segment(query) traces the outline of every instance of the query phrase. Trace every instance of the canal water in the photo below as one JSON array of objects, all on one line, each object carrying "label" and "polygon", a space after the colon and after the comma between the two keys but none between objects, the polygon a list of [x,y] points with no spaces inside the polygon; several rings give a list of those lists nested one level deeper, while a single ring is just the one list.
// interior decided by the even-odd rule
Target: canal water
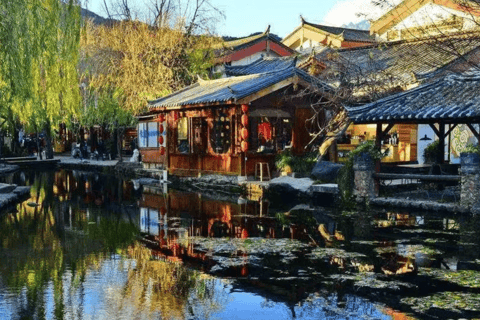
[{"label": "canal water", "polygon": [[204,194],[172,190],[168,186],[142,187],[133,181],[86,172],[61,170],[56,172],[18,172],[2,179],[6,182],[32,186],[30,197],[0,215],[0,319],[351,319],[480,319],[480,218],[420,212],[399,212],[388,209],[345,211],[319,204],[293,204],[263,201],[248,201],[240,197],[212,199]]}]

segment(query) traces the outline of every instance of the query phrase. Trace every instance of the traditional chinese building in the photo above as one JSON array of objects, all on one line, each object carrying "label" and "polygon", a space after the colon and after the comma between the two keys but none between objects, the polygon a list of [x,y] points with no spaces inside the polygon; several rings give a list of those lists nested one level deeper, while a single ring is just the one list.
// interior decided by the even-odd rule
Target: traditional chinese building
[{"label": "traditional chinese building", "polygon": [[343,48],[367,46],[376,43],[374,35],[373,37],[368,30],[362,30],[339,27],[335,27],[311,23],[301,18],[301,24],[283,39],[282,38],[282,43],[286,46],[299,52],[308,52],[312,50],[318,50],[326,47]]},{"label": "traditional chinese building", "polygon": [[[274,159],[276,154],[286,149],[298,154],[304,153],[304,146],[311,140],[306,120],[312,117],[311,103],[321,101],[334,89],[292,64],[280,70],[207,81],[200,80],[197,83],[165,97],[152,101],[148,105],[149,111],[140,117],[139,130],[139,145],[144,166],[150,168],[167,168],[171,174],[186,175],[197,175],[201,173],[216,173],[240,175],[253,175],[257,164],[264,163],[273,168]],[[327,117],[325,113],[319,117]]]},{"label": "traditional chinese building", "polygon": [[[333,74],[341,76],[344,83],[352,88],[352,106],[373,102],[400,92],[406,92],[437,77],[453,73],[463,72],[479,64],[480,56],[478,49],[480,43],[478,34],[472,33],[462,33],[427,38],[393,41],[361,48],[336,49],[328,49],[316,55],[317,59],[326,65],[325,74],[319,75],[327,78]],[[402,122],[395,124],[383,138],[384,145],[390,149],[389,156],[382,161],[391,162],[423,162],[422,154],[427,145],[433,141],[435,136],[433,129],[427,124],[415,120],[408,123]],[[345,136],[337,142],[339,160],[345,159],[350,151],[354,149],[362,142],[368,140],[375,140],[377,135],[376,124],[355,122],[345,132]],[[451,139],[447,138],[452,143],[450,161],[459,162],[459,151],[455,137],[466,135],[473,139],[469,129],[462,125],[458,125],[451,132]],[[339,80],[337,76],[329,79]]]},{"label": "traditional chinese building", "polygon": [[264,32],[246,37],[223,42],[219,45],[215,52],[216,56],[215,62],[216,64],[215,72],[223,72],[223,65],[232,66],[236,66],[247,65],[263,57],[268,57],[272,58],[279,57],[287,57],[293,55],[295,51],[282,43],[278,37],[270,33],[270,25]]},{"label": "traditional chinese building", "polygon": [[434,0],[404,0],[390,10],[379,18],[371,23],[370,33],[375,36],[381,41],[386,41],[412,39],[416,39],[469,31],[478,30],[478,22],[476,21],[480,15],[480,8],[477,1]]}]

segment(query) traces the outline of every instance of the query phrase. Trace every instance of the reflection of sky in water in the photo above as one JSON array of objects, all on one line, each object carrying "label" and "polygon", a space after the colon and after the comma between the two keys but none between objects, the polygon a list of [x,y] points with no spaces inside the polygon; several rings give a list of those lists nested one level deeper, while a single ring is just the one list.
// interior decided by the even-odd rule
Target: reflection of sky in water
[{"label": "reflection of sky in water", "polygon": [[[364,299],[350,295],[345,295],[340,299],[335,295],[331,295],[327,298],[312,295],[300,305],[289,306],[285,303],[272,301],[258,294],[233,290],[231,285],[224,281],[217,279],[215,283],[215,296],[223,296],[219,310],[204,310],[209,308],[205,301],[199,300],[193,295],[188,299],[189,304],[186,308],[195,311],[194,319],[201,318],[238,320],[243,319],[292,319],[292,313],[296,314],[294,319],[390,319],[390,317],[380,312],[376,305]],[[138,304],[129,299],[125,299],[125,287],[129,270],[135,267],[134,261],[115,256],[102,262],[98,269],[89,268],[84,280],[79,282],[71,281],[72,274],[70,270],[63,275],[63,318],[68,319],[162,319],[161,311],[149,307],[148,294],[142,297],[144,301],[138,302],[144,307],[139,315]],[[12,319],[19,315],[20,308],[26,306],[27,295],[25,291],[19,295],[8,293],[3,286],[0,290],[0,319]],[[54,308],[55,302],[53,281],[46,285],[42,296],[44,309],[44,316],[47,320],[56,318]],[[192,318],[191,314],[185,309],[185,319]]]},{"label": "reflection of sky in water", "polygon": [[[336,295],[332,295],[327,298],[312,295],[305,300],[302,304],[289,307],[284,303],[279,303],[266,300],[264,297],[255,294],[242,292],[234,292],[229,294],[229,303],[225,305],[223,310],[215,315],[219,319],[239,320],[256,319],[270,319],[274,320],[289,319],[333,319],[337,320],[346,319],[391,319],[391,317],[380,312],[378,307],[374,304],[365,299],[350,295],[344,295],[340,302]],[[338,304],[342,304],[341,308]]]}]

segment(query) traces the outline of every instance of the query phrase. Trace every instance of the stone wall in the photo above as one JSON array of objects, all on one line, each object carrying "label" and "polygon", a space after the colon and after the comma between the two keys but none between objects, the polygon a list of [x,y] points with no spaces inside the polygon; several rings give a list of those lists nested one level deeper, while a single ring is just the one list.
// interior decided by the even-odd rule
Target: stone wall
[{"label": "stone wall", "polygon": [[470,209],[473,213],[480,213],[480,155],[473,153],[461,153],[461,205],[465,207]]},{"label": "stone wall", "polygon": [[370,199],[376,198],[375,189],[375,184],[373,176],[375,169],[374,162],[369,153],[362,153],[355,157],[353,166],[354,174],[354,194],[358,202],[359,201],[364,201]]}]

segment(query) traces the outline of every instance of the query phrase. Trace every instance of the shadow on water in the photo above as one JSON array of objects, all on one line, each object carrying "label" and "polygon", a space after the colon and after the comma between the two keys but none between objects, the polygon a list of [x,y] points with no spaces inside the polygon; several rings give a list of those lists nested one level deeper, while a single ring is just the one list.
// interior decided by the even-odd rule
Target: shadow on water
[{"label": "shadow on water", "polygon": [[240,198],[235,202],[212,200],[201,194],[150,187],[139,188],[117,177],[71,171],[41,172],[19,172],[6,178],[6,182],[32,186],[31,197],[10,212],[0,215],[0,318],[26,319],[105,318],[219,319],[236,317],[240,319],[299,319],[318,318],[341,319],[432,319],[480,317],[480,217],[444,216],[410,212],[341,212],[305,204],[287,206],[267,202],[251,202]]}]

